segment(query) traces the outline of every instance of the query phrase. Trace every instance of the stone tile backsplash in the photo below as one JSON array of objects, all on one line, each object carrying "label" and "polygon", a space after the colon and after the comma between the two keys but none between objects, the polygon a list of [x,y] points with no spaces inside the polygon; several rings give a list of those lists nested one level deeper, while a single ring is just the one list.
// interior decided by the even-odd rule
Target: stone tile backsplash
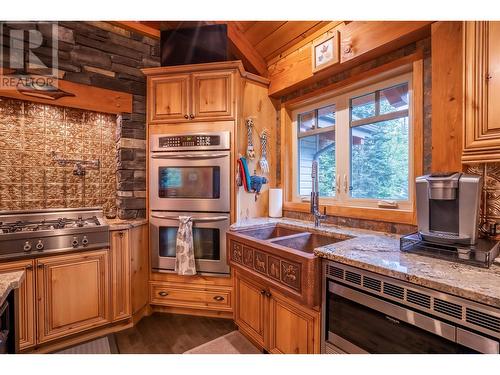
[{"label": "stone tile backsplash", "polygon": [[[116,172],[117,168],[116,153],[116,115],[111,115],[50,105],[37,104],[28,101],[0,98],[0,210],[20,210],[50,208],[67,208],[91,206],[102,206],[105,210],[116,207]],[[73,166],[60,166],[52,157],[52,151],[56,152],[60,158],[89,160],[100,159],[100,169],[87,169],[85,177],[73,175]]]}]

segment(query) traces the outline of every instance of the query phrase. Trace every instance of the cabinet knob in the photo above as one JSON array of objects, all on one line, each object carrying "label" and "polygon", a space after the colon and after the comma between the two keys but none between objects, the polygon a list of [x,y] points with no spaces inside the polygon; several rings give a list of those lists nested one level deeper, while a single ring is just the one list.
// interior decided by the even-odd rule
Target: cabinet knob
[{"label": "cabinet knob", "polygon": [[217,295],[219,296],[215,296],[212,298],[216,301],[221,302],[219,301],[224,301],[224,297]]},{"label": "cabinet knob", "polygon": [[39,264],[36,266],[40,269],[42,269],[44,267],[43,264]]},{"label": "cabinet knob", "polygon": [[191,118],[189,119],[193,119],[196,117],[192,114],[191,113],[189,117]]},{"label": "cabinet knob", "polygon": [[27,265],[26,268],[28,270],[32,270],[33,268],[33,266],[31,265]]},{"label": "cabinet knob", "polygon": [[164,291],[160,291],[159,294],[160,296],[164,297],[168,295],[168,293]]},{"label": "cabinet knob", "polygon": [[266,291],[265,295],[266,297],[270,297],[273,295],[268,291]]},{"label": "cabinet knob", "polygon": [[185,119],[188,119],[189,117],[186,113],[184,116]]},{"label": "cabinet knob", "polygon": [[122,232],[120,232],[118,233],[119,237],[123,237],[124,235],[124,233]]},{"label": "cabinet knob", "polygon": [[265,295],[266,293],[266,291],[265,290],[261,290],[260,293],[261,295]]}]

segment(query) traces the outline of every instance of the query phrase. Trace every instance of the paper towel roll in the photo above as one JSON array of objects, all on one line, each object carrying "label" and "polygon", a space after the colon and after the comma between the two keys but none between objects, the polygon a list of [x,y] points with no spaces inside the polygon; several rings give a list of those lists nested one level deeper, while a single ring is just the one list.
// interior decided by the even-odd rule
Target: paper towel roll
[{"label": "paper towel roll", "polygon": [[269,217],[276,217],[274,218],[282,217],[282,206],[283,202],[282,197],[282,189],[274,188],[270,188],[269,191]]}]

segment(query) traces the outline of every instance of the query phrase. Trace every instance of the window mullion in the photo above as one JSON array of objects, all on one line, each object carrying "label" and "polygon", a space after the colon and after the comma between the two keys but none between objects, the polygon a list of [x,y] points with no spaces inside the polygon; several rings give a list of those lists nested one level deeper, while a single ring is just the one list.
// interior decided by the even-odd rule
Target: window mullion
[{"label": "window mullion", "polygon": [[339,184],[338,189],[336,193],[338,198],[338,203],[344,203],[347,198],[344,188],[344,175],[348,176],[349,156],[349,107],[347,101],[347,97],[344,96],[339,99],[339,108],[337,111],[337,132],[336,136],[337,148],[337,155],[336,180]]}]

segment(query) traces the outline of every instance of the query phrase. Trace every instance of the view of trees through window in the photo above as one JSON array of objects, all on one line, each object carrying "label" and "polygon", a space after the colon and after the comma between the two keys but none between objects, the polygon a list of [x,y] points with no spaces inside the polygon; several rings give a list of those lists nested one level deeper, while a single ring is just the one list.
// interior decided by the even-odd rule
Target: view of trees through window
[{"label": "view of trees through window", "polygon": [[319,169],[319,191],[321,197],[334,197],[336,193],[336,176],[337,168],[335,134],[335,126],[349,126],[350,130],[349,147],[350,151],[349,170],[350,179],[349,194],[351,198],[405,200],[409,198],[409,119],[408,84],[404,83],[373,92],[362,96],[349,98],[349,124],[335,124],[335,106],[333,105],[306,112],[298,115],[299,187],[298,191],[301,196],[309,196],[311,189],[311,166],[314,156],[318,157]]}]

